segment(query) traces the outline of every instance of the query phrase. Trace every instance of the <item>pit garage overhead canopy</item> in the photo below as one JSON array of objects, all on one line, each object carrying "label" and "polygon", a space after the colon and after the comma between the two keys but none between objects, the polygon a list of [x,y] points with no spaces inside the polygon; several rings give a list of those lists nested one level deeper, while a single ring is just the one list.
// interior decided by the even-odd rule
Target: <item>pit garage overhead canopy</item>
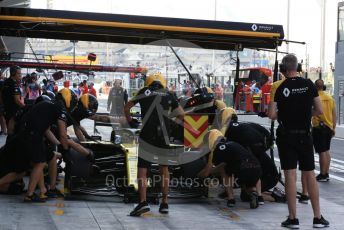
[{"label": "pit garage overhead canopy", "polygon": [[[0,35],[9,36],[73,40],[105,42],[136,44],[149,44],[162,45],[164,44],[153,43],[158,40],[169,39],[173,46],[198,47],[209,49],[232,50],[244,48],[265,48],[272,49],[281,44],[280,40],[284,38],[283,26],[279,25],[275,25],[252,23],[245,23],[187,19],[125,15],[80,12],[68,11],[14,8],[6,8],[0,8]],[[188,41],[186,43],[174,42],[178,40]]]}]

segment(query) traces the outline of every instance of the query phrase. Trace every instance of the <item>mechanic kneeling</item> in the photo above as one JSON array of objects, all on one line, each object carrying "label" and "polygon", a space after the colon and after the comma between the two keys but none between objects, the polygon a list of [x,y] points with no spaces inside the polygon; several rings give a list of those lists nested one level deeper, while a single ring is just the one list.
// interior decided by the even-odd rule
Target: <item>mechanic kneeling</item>
[{"label": "mechanic kneeling", "polygon": [[[260,185],[261,168],[259,162],[253,154],[236,142],[228,141],[226,142],[224,137],[219,130],[213,129],[206,134],[203,141],[205,150],[208,152],[208,162],[206,166],[198,175],[202,178],[207,177],[213,173],[220,172],[228,198],[227,205],[232,208],[235,204],[233,192],[233,176],[238,179],[240,186],[250,192],[250,208],[257,208],[260,201],[263,201],[263,197],[261,196]],[[217,166],[213,169],[213,165]]]},{"label": "mechanic kneeling", "polygon": [[[23,200],[27,202],[40,202],[43,200],[37,195],[34,192],[38,183],[42,192],[44,184],[43,177],[43,169],[48,158],[47,152],[44,148],[44,135],[53,143],[61,145],[60,150],[64,155],[71,148],[84,155],[92,162],[94,158],[93,153],[85,148],[69,139],[66,132],[66,116],[74,110],[77,101],[76,97],[72,91],[68,89],[62,89],[56,96],[56,101],[53,103],[45,101],[39,103],[35,105],[26,113],[16,129],[17,130],[14,136],[3,148],[0,159],[1,173],[0,186],[5,186],[23,177],[26,171],[30,168],[30,163],[34,166],[31,172],[27,194]],[[50,126],[57,124],[59,137],[58,142],[50,130]]]}]

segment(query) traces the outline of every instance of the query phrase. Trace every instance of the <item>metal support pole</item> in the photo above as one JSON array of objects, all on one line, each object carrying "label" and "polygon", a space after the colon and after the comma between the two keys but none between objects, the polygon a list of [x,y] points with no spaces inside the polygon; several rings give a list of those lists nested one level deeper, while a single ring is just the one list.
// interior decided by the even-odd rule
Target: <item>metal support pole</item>
[{"label": "metal support pole", "polygon": [[[273,82],[276,82],[278,79],[278,46],[276,46],[275,62],[274,69]],[[271,143],[274,143],[275,139],[274,130],[274,120],[271,121],[270,133]],[[274,158],[274,149],[273,144],[270,148],[270,158],[272,159],[273,163],[275,163]]]},{"label": "metal support pole", "polygon": [[[290,36],[289,37],[290,33],[290,0],[287,0],[287,26],[286,31],[287,29],[286,34],[287,40],[289,40]],[[286,50],[289,54],[289,43],[287,43],[286,46]]]},{"label": "metal support pole", "polygon": [[325,58],[325,48],[326,30],[326,0],[321,0],[320,6],[321,8],[321,22],[320,47],[320,65],[321,69],[326,71]]},{"label": "metal support pole", "polygon": [[236,73],[234,81],[234,88],[233,99],[233,103],[235,106],[237,93],[238,88],[239,74],[240,66],[239,51],[237,51],[236,58],[237,58],[236,67]]},{"label": "metal support pole", "polygon": [[75,57],[76,53],[75,48],[75,41],[73,41],[73,64],[75,65],[76,64],[75,61]]}]

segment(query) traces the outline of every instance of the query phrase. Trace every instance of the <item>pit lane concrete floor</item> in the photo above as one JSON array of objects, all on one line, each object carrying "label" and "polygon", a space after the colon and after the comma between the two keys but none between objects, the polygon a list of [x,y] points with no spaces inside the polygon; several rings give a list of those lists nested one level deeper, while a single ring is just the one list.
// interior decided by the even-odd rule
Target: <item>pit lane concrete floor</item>
[{"label": "pit lane concrete floor", "polygon": [[[43,230],[47,229],[70,230],[80,229],[87,230],[100,229],[104,230],[117,229],[246,229],[253,230],[260,229],[264,230],[283,229],[279,224],[287,217],[287,204],[267,202],[255,210],[249,209],[248,203],[239,202],[239,191],[235,190],[237,203],[235,208],[227,208],[224,200],[217,198],[218,189],[211,189],[210,196],[213,198],[183,199],[170,199],[170,212],[167,216],[159,214],[157,205],[151,205],[151,211],[142,217],[132,217],[128,216],[135,204],[124,204],[121,197],[109,197],[79,196],[72,200],[54,199],[42,204],[33,204],[23,203],[23,196],[0,195],[0,230]],[[344,200],[342,196],[344,189],[343,182],[332,178],[329,183],[319,183],[322,213],[331,223],[331,229],[344,229],[342,221],[344,214]],[[297,204],[298,215],[301,229],[312,229],[312,212],[310,204]],[[0,135],[0,146],[5,142],[5,137]]]}]

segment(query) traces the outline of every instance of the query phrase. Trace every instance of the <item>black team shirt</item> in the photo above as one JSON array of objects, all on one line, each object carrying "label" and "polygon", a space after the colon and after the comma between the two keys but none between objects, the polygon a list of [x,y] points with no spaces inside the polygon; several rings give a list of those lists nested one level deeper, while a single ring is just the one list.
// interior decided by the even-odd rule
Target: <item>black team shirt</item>
[{"label": "black team shirt", "polygon": [[141,108],[141,113],[143,124],[142,129],[140,133],[140,138],[148,143],[156,145],[156,146],[167,145],[166,140],[170,136],[166,136],[170,129],[170,121],[169,116],[171,112],[179,106],[179,104],[176,97],[166,89],[159,89],[150,86],[142,88],[135,97],[131,100],[134,104],[139,103]]},{"label": "black team shirt", "polygon": [[24,116],[22,122],[26,123],[26,129],[30,131],[34,131],[40,135],[43,135],[46,130],[51,126],[55,124],[56,124],[57,120],[61,120],[65,122],[66,122],[67,119],[66,112],[62,107],[56,104],[54,104],[50,102],[43,101],[33,106]]},{"label": "black team shirt", "polygon": [[14,99],[14,96],[17,95],[21,95],[20,87],[17,83],[16,81],[11,78],[7,78],[4,82],[2,93],[2,97],[4,105],[5,111],[5,112],[8,116],[12,116],[15,115],[19,108]]},{"label": "black team shirt", "polygon": [[308,79],[304,79],[300,77],[294,77],[292,78],[287,78],[276,90],[274,100],[277,104],[278,115],[278,119],[279,123],[283,125],[286,130],[309,130],[311,126],[312,109],[313,105],[313,99],[319,96],[315,86],[312,81]]}]

